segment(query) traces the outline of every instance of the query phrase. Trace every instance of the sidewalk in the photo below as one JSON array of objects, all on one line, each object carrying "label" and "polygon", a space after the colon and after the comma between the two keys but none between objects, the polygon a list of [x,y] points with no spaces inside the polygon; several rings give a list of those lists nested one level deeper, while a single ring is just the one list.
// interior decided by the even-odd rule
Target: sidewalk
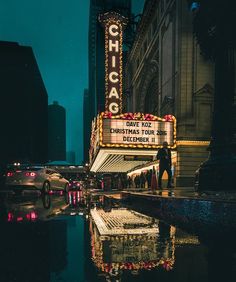
[{"label": "sidewalk", "polygon": [[122,200],[124,204],[137,211],[169,222],[174,225],[177,224],[183,228],[204,232],[211,234],[219,234],[219,232],[228,232],[231,234],[235,234],[236,230],[236,192],[203,193],[200,195],[191,188],[186,189],[184,188],[174,188],[172,192],[168,194],[168,190],[157,191],[155,194],[147,191],[122,191]]},{"label": "sidewalk", "polygon": [[228,192],[224,191],[214,192],[213,191],[203,192],[200,193],[195,191],[193,187],[177,187],[170,189],[164,188],[161,190],[156,190],[154,194],[151,190],[152,189],[142,188],[129,188],[121,190],[101,191],[103,190],[90,191],[91,194],[98,195],[105,195],[116,198],[121,198],[123,193],[124,194],[141,195],[148,197],[148,196],[153,197],[171,198],[203,200],[221,201],[225,202],[229,201],[232,202],[236,202],[236,191],[234,192]]},{"label": "sidewalk", "polygon": [[163,197],[182,198],[196,199],[203,200],[214,200],[227,201],[231,201],[236,202],[236,191],[234,192],[221,191],[217,192],[209,191],[199,193],[199,192],[194,191],[194,187],[178,187],[170,189],[165,188],[161,190],[157,190],[153,193],[150,189],[145,188],[141,189],[142,188],[136,188],[126,189],[121,192],[136,194],[137,195],[147,195],[159,197]]}]

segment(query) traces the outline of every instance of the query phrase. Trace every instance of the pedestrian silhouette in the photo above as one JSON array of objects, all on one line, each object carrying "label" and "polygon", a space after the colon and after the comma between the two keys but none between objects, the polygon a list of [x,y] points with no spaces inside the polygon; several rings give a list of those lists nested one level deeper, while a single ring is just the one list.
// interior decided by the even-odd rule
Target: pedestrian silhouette
[{"label": "pedestrian silhouette", "polygon": [[162,189],[162,178],[164,171],[166,171],[168,175],[168,181],[167,188],[173,188],[173,186],[171,184],[172,177],[171,166],[172,165],[171,158],[171,151],[168,147],[168,142],[164,141],[166,142],[163,142],[163,147],[159,149],[156,157],[159,162],[159,170],[158,185],[159,189]]}]

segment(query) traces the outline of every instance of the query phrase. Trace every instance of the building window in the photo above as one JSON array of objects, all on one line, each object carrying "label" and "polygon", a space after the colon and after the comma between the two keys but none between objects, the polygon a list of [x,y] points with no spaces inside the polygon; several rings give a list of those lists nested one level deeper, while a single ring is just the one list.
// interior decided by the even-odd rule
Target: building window
[{"label": "building window", "polygon": [[163,13],[164,9],[164,0],[161,0],[161,5],[160,10],[161,8],[161,13]]},{"label": "building window", "polygon": [[144,50],[143,45],[140,51],[140,57],[142,58],[144,54]]},{"label": "building window", "polygon": [[156,15],[152,22],[152,34],[156,34],[155,33],[157,29],[157,17]]},{"label": "building window", "polygon": [[152,80],[149,86],[145,97],[144,106],[144,112],[146,113],[155,114],[153,115],[158,115],[158,85],[157,80],[156,78]]},{"label": "building window", "polygon": [[137,69],[138,69],[140,62],[139,58],[137,58]]},{"label": "building window", "polygon": [[144,55],[147,49],[147,38],[144,42],[143,47],[143,53]]},{"label": "building window", "polygon": [[148,34],[148,41],[150,44],[152,37],[152,29],[150,26]]},{"label": "building window", "polygon": [[157,24],[159,24],[160,12],[160,2],[158,2],[157,9],[156,10],[157,20]]}]

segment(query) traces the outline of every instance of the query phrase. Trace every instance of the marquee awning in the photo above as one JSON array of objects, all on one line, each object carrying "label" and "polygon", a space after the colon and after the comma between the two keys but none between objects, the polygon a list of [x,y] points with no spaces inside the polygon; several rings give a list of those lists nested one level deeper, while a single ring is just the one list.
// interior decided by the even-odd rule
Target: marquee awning
[{"label": "marquee awning", "polygon": [[144,164],[153,160],[156,155],[157,151],[155,150],[145,150],[123,149],[109,149],[103,148],[105,149],[100,149],[90,169],[91,171],[96,172],[126,172],[140,165]]}]

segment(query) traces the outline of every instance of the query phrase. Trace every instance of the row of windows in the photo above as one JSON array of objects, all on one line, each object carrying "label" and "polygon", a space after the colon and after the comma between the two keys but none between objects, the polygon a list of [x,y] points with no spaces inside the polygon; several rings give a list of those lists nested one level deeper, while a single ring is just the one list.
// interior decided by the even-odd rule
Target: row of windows
[{"label": "row of windows", "polygon": [[137,69],[149,45],[157,30],[161,17],[166,9],[167,5],[169,4],[170,0],[160,0],[158,4],[156,13],[153,19],[151,25],[150,23],[149,29],[141,47],[139,55],[136,60],[136,67]]}]

